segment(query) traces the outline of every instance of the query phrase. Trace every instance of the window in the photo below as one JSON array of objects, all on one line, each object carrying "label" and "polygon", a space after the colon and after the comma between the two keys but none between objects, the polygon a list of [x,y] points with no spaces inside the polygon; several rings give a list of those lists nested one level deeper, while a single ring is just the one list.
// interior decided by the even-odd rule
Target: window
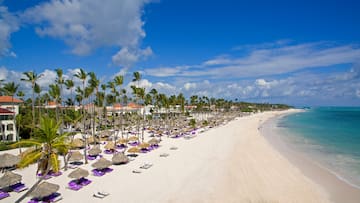
[{"label": "window", "polygon": [[13,139],[13,134],[9,134],[7,137],[8,142],[9,141],[12,141]]},{"label": "window", "polygon": [[12,124],[8,124],[7,127],[7,131],[13,131],[14,125]]}]

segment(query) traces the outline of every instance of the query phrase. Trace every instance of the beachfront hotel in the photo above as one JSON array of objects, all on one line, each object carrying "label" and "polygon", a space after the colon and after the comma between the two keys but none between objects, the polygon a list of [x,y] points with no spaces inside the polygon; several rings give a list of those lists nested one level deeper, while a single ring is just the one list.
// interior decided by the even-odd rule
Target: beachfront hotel
[{"label": "beachfront hotel", "polygon": [[19,105],[24,102],[23,101],[16,98],[14,98],[10,96],[0,96],[0,126],[1,124],[0,133],[0,140],[3,141],[16,141],[17,130],[16,125],[14,122],[14,117],[19,114]]}]

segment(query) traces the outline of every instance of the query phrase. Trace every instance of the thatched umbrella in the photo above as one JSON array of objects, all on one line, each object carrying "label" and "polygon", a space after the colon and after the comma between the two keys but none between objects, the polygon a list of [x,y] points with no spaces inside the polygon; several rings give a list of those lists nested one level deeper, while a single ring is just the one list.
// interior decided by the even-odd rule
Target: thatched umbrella
[{"label": "thatched umbrella", "polygon": [[76,148],[80,148],[85,147],[84,141],[82,139],[78,138],[77,138],[73,140],[71,144],[72,146],[72,147]]},{"label": "thatched umbrella", "polygon": [[129,162],[129,158],[123,153],[117,153],[113,155],[112,159],[112,163],[115,164],[124,164]]},{"label": "thatched umbrella", "polygon": [[75,179],[79,179],[85,177],[87,177],[89,174],[90,173],[86,170],[81,168],[77,168],[77,169],[71,172],[68,176],[69,177]]},{"label": "thatched umbrella", "polygon": [[95,140],[93,136],[92,136],[88,138],[88,143],[91,144],[98,143],[99,141],[99,140],[95,138]]},{"label": "thatched umbrella", "polygon": [[139,153],[140,151],[141,150],[137,147],[133,147],[127,150],[129,151],[126,152],[131,153]]},{"label": "thatched umbrella", "polygon": [[118,139],[117,144],[127,144],[128,142],[128,140],[124,138],[123,138],[119,140]]},{"label": "thatched umbrella", "polygon": [[108,167],[112,165],[111,161],[108,160],[104,158],[100,158],[98,161],[93,164],[92,163],[92,167],[96,168],[97,169],[103,169]]},{"label": "thatched umbrella", "polygon": [[4,175],[0,178],[0,188],[7,187],[16,183],[20,182],[22,178],[22,176],[18,174],[16,174],[10,171],[6,171]]},{"label": "thatched umbrella", "polygon": [[74,151],[70,153],[70,157],[69,160],[70,162],[74,162],[82,160],[84,157],[79,151]]},{"label": "thatched umbrella", "polygon": [[109,131],[103,131],[100,136],[103,137],[109,137],[111,134],[111,132]]},{"label": "thatched umbrella", "polygon": [[138,141],[138,137],[134,136],[130,136],[132,137],[128,138],[129,141]]},{"label": "thatched umbrella", "polygon": [[9,167],[16,165],[20,161],[20,157],[18,156],[12,155],[14,154],[5,153],[1,155],[0,156],[0,168]]},{"label": "thatched umbrella", "polygon": [[104,147],[104,148],[108,150],[115,149],[115,145],[114,142],[111,141],[107,143]]},{"label": "thatched umbrella", "polygon": [[149,145],[151,144],[149,144],[145,142],[142,143],[137,146],[141,149],[146,149],[151,146]]},{"label": "thatched umbrella", "polygon": [[147,142],[151,145],[155,145],[159,144],[160,141],[158,139],[154,138],[151,139]]},{"label": "thatched umbrella", "polygon": [[101,153],[100,147],[99,146],[95,146],[88,151],[88,152],[90,156],[95,156]]},{"label": "thatched umbrella", "polygon": [[31,192],[31,196],[38,198],[42,198],[50,195],[58,191],[60,187],[59,185],[51,183],[45,181],[40,184]]}]

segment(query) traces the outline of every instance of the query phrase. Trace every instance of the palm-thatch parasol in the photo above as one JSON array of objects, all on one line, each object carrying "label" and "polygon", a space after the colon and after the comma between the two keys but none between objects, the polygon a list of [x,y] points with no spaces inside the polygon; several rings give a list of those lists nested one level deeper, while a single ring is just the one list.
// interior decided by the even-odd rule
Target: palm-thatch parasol
[{"label": "palm-thatch parasol", "polygon": [[128,140],[124,138],[123,138],[119,140],[118,139],[117,144],[127,144],[128,142]]},{"label": "palm-thatch parasol", "polygon": [[111,141],[107,143],[104,147],[104,148],[108,150],[115,149],[115,145],[114,142]]},{"label": "palm-thatch parasol", "polygon": [[20,161],[20,157],[18,156],[12,155],[14,154],[5,153],[1,155],[0,156],[0,168],[9,167],[16,165]]},{"label": "palm-thatch parasol", "polygon": [[100,136],[103,137],[109,137],[111,134],[111,132],[109,131],[103,131]]},{"label": "palm-thatch parasol", "polygon": [[69,177],[75,179],[79,179],[85,177],[87,177],[89,174],[90,173],[86,170],[81,168],[77,168],[77,169],[71,172],[68,176]]},{"label": "palm-thatch parasol", "polygon": [[92,166],[93,167],[97,169],[103,169],[108,167],[112,165],[111,161],[108,160],[104,158],[100,158],[97,162],[93,163]]},{"label": "palm-thatch parasol", "polygon": [[151,139],[147,142],[151,145],[156,145],[160,143],[160,141],[158,139],[154,138]]},{"label": "palm-thatch parasol", "polygon": [[7,187],[16,183],[20,182],[22,178],[22,176],[18,174],[16,174],[10,171],[6,171],[4,175],[0,178],[0,188]]},{"label": "palm-thatch parasol", "polygon": [[82,160],[84,157],[79,151],[74,151],[70,153],[70,157],[69,160],[70,162],[74,162]]},{"label": "palm-thatch parasol", "polygon": [[141,150],[137,147],[133,147],[127,150],[129,151],[126,152],[131,153],[139,153],[140,151]]},{"label": "palm-thatch parasol", "polygon": [[90,156],[95,156],[101,153],[100,147],[99,146],[95,146],[88,151],[88,152]]},{"label": "palm-thatch parasol", "polygon": [[130,136],[132,137],[128,138],[129,141],[138,141],[138,137],[134,136]]},{"label": "palm-thatch parasol", "polygon": [[88,143],[91,144],[98,143],[99,141],[96,137],[95,140],[93,136],[92,136],[88,138]]},{"label": "palm-thatch parasol", "polygon": [[123,153],[117,153],[113,155],[112,159],[112,163],[115,164],[124,164],[129,162],[129,158]]},{"label": "palm-thatch parasol", "polygon": [[139,147],[138,148],[142,149],[146,149],[151,146],[149,145],[151,144],[145,143],[147,142],[143,142],[137,146]]},{"label": "palm-thatch parasol", "polygon": [[77,138],[73,140],[71,144],[72,147],[76,148],[80,148],[85,147],[84,141],[82,139],[78,138]]},{"label": "palm-thatch parasol", "polygon": [[31,192],[31,196],[38,198],[42,198],[50,195],[58,191],[60,187],[59,185],[51,183],[45,181],[40,184]]}]

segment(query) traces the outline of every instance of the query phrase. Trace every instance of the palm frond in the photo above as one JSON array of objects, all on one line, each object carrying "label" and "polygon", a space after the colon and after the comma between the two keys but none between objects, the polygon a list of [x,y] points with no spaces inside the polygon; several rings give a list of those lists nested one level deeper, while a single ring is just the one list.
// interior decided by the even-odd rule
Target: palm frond
[{"label": "palm frond", "polygon": [[22,140],[13,144],[9,145],[13,148],[15,148],[21,145],[34,145],[41,146],[42,144],[43,143],[36,141],[38,140],[32,139],[28,139],[30,140]]},{"label": "palm frond", "polygon": [[29,165],[34,163],[41,157],[42,153],[40,150],[36,150],[34,151],[33,151],[29,153],[24,155],[24,156],[20,161],[18,165],[19,168],[23,168],[29,166]]}]

